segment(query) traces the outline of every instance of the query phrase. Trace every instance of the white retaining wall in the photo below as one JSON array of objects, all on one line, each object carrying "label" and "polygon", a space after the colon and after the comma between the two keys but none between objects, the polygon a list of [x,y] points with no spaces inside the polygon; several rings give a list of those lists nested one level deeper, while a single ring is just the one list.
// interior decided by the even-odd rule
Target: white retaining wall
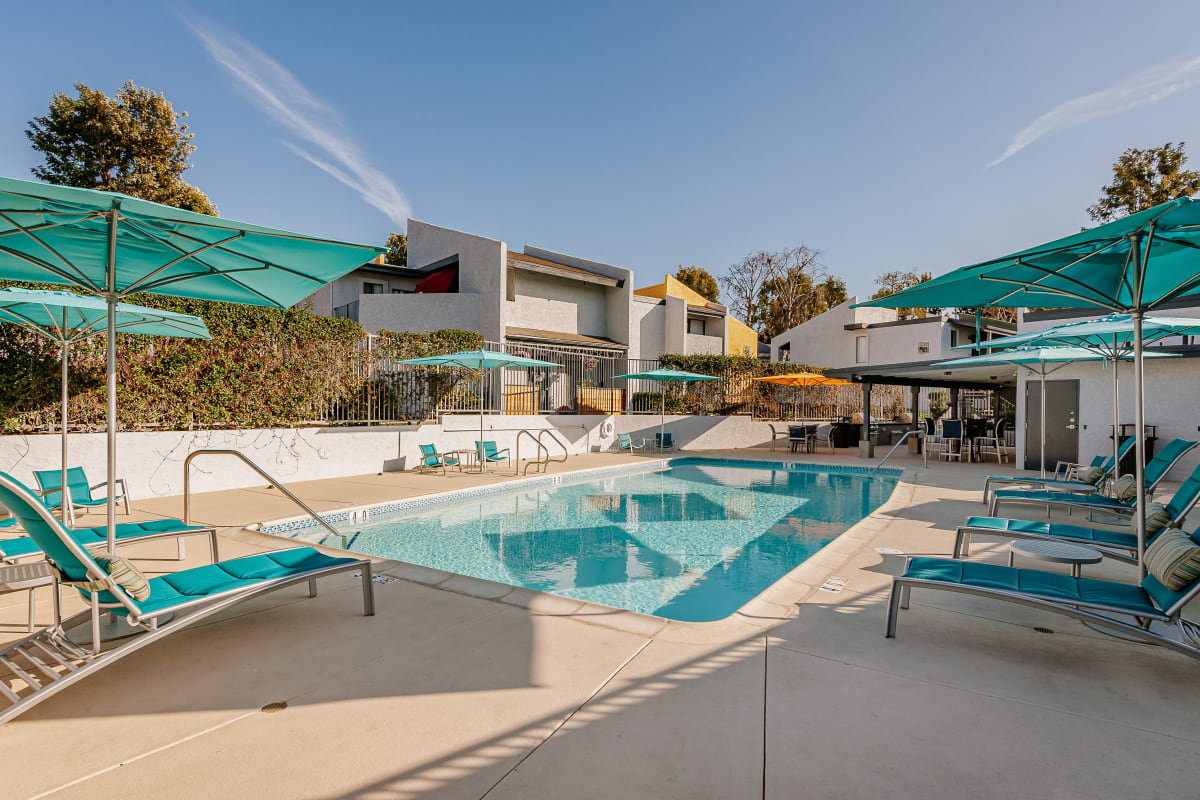
[{"label": "white retaining wall", "polygon": [[[321,428],[219,431],[129,432],[118,435],[118,475],[125,478],[132,498],[183,494],[183,461],[190,452],[201,449],[237,449],[283,483],[375,473],[413,468],[419,460],[419,444],[436,444],[440,450],[472,449],[479,436],[477,414],[444,416],[442,424],[364,428]],[[497,440],[499,448],[515,448],[518,430],[551,428],[573,453],[615,449],[617,432],[652,439],[660,419],[650,415],[529,415],[489,415],[484,418],[485,437]],[[681,449],[735,449],[770,442],[768,425],[745,417],[667,416],[666,425]],[[59,469],[60,438],[57,434],[0,436],[0,469],[34,487],[33,470]],[[193,491],[199,492],[266,485],[262,478],[230,456],[201,456],[192,464]],[[105,434],[71,434],[70,465],[83,465],[94,484],[105,479]],[[530,458],[536,449],[526,437],[521,443],[521,457]],[[614,423],[606,436],[605,422]]]}]

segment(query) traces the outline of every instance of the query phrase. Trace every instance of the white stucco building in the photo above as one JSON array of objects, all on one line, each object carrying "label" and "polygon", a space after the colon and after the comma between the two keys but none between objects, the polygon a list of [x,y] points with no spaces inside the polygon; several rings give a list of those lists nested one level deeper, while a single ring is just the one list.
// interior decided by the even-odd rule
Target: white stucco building
[{"label": "white stucco building", "polygon": [[[871,307],[851,308],[860,299],[853,297],[845,302],[773,338],[771,342],[771,359],[828,368],[901,364],[942,360],[967,355],[961,351],[953,351],[952,347],[975,342],[976,333],[974,319],[961,319],[947,314],[933,315],[919,319],[899,320],[897,310]],[[1014,333],[1013,325],[985,318],[981,326],[982,339]]]}]

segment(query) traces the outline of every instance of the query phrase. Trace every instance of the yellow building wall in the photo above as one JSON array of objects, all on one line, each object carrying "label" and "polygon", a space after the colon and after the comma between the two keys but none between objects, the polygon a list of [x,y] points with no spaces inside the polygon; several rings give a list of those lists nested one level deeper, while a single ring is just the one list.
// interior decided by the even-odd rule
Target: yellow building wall
[{"label": "yellow building wall", "polygon": [[[635,290],[633,294],[662,300],[667,296],[683,299],[688,304],[694,306],[706,306],[708,302],[706,298],[672,276],[666,275],[663,283]],[[758,336],[754,330],[732,316],[728,316],[729,340],[729,355],[742,355],[748,346],[750,356],[757,357]]]},{"label": "yellow building wall", "polygon": [[729,355],[745,355],[745,348],[749,348],[748,353],[751,357],[757,357],[758,335],[754,330],[737,319],[730,316],[728,320],[729,334],[728,339]]}]

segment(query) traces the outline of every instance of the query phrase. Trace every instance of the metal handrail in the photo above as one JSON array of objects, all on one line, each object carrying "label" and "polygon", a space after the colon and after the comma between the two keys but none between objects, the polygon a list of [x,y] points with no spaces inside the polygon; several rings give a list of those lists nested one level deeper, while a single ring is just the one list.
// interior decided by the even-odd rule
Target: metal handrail
[{"label": "metal handrail", "polygon": [[521,429],[518,433],[516,439],[514,457],[516,467],[520,470],[520,442],[522,436],[527,436],[533,441],[538,448],[539,457],[543,449],[546,453],[546,459],[544,462],[540,457],[526,464],[523,474],[527,474],[530,466],[539,465],[544,466],[549,460],[549,451],[540,440],[540,437],[535,437],[532,431],[527,429]]},{"label": "metal handrail", "polygon": [[547,447],[547,462],[552,461],[558,463],[565,463],[569,457],[569,452],[566,445],[561,440],[556,437],[550,429],[542,429],[538,434],[537,439],[540,444],[543,435],[548,435],[550,439],[560,446],[563,452],[561,459],[553,459],[549,454],[549,450]]},{"label": "metal handrail", "polygon": [[192,460],[196,457],[202,455],[231,455],[236,457],[259,474],[290,499],[306,513],[331,533],[341,538],[344,549],[347,541],[346,535],[333,528],[329,523],[278,481],[239,451],[228,449],[203,449],[191,452],[184,460],[184,509],[183,520],[184,524],[190,524],[190,468]]},{"label": "metal handrail", "polygon": [[[884,464],[899,447],[902,444],[906,441],[909,436],[916,435],[920,435],[922,431],[918,430],[911,430],[905,432],[897,442],[892,447],[881,461],[867,474],[872,477]],[[926,467],[927,465],[927,453],[926,455]]]}]

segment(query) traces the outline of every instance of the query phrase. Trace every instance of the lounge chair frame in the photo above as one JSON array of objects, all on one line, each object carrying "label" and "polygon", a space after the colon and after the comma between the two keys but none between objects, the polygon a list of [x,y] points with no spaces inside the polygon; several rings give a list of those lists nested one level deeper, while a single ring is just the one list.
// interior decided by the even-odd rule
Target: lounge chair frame
[{"label": "lounge chair frame", "polygon": [[[1056,466],[1054,477],[1042,478],[1038,476],[988,476],[985,480],[983,499],[986,504],[994,494],[993,484],[1002,484],[1004,488],[1034,487],[1039,486],[1052,490],[1080,494],[1093,494],[1101,491],[1112,478],[1117,462],[1113,462],[1095,484],[1088,484],[1073,477],[1086,465],[1060,461]],[[1122,458],[1132,446],[1133,441],[1132,437],[1122,444],[1119,452]],[[1103,466],[1106,461],[1105,457],[1096,457],[1099,462],[1096,466]]]},{"label": "lounge chair frame", "polygon": [[[144,535],[120,538],[116,542],[118,547],[130,544],[134,544],[166,538],[179,538],[178,559],[182,561],[187,557],[182,537],[193,535],[208,535],[211,555],[214,563],[220,560],[219,555],[219,539],[216,527],[199,527],[195,529],[148,532]],[[0,563],[7,564],[14,564],[26,559],[42,558],[45,554],[39,550],[35,552],[8,556],[0,552]],[[102,541],[94,544],[83,546],[89,551],[102,549],[107,546],[107,542]],[[5,540],[0,539],[0,549],[3,545]]]},{"label": "lounge chair frame", "polygon": [[[1196,581],[1190,589],[1170,608],[1151,615],[1134,615],[1127,610],[1100,603],[1054,601],[1035,595],[1002,589],[964,585],[919,578],[907,578],[902,575],[894,577],[889,598],[885,637],[895,639],[899,612],[909,608],[912,588],[931,589],[954,592],[1001,600],[1048,611],[1084,621],[1104,631],[1114,630],[1121,634],[1147,643],[1161,646],[1200,661],[1200,626],[1180,617],[1180,611],[1200,593],[1200,581]],[[1153,622],[1173,625],[1180,632],[1180,640],[1150,630]],[[1133,623],[1107,616],[1105,612],[1118,614],[1134,619]],[[905,566],[906,573],[912,558],[908,557]]]},{"label": "lounge chair frame", "polygon": [[[24,696],[0,680],[0,698],[11,704],[0,711],[1,725],[68,686],[163,637],[194,624],[240,602],[300,583],[309,583],[309,597],[316,597],[316,579],[348,571],[361,571],[364,616],[375,614],[371,564],[369,559],[355,559],[335,566],[326,566],[193,599],[145,612],[117,585],[106,589],[117,602],[100,602],[96,593],[92,592],[90,606],[69,618],[7,646],[0,654],[0,665],[26,683]],[[26,487],[0,474],[0,484],[20,497],[49,525],[72,555],[87,567],[90,579],[103,579],[108,577],[98,570],[86,549],[70,536],[45,505]],[[124,607],[129,624],[144,628],[144,633],[119,641],[111,649],[103,650],[100,635],[100,619],[105,611]],[[71,641],[66,631],[90,616],[93,644],[90,652]],[[174,614],[167,622],[159,624],[159,617]],[[276,552],[310,549],[299,547]],[[58,593],[61,584],[52,587]]]}]

